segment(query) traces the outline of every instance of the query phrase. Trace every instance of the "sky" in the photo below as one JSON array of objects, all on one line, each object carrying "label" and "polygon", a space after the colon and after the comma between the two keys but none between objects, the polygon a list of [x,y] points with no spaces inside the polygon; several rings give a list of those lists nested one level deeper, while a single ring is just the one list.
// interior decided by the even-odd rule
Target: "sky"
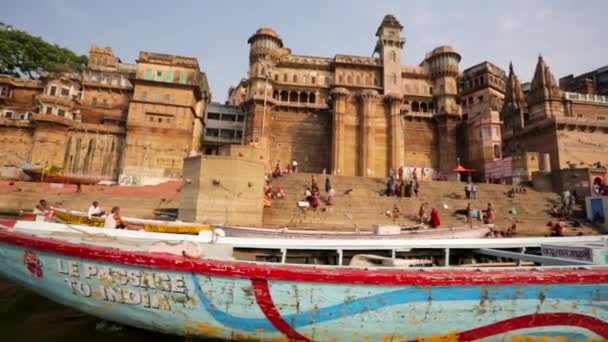
[{"label": "sky", "polygon": [[114,54],[127,63],[134,63],[140,50],[197,57],[202,70],[207,74],[214,101],[225,102],[228,88],[246,76],[248,61],[248,38],[260,27],[269,27],[275,30],[294,54],[330,57],[339,54],[371,56],[376,42],[375,32],[385,14],[394,14],[404,27],[403,34],[406,39],[402,60],[404,64],[419,64],[427,52],[440,45],[450,45],[462,55],[461,70],[487,60],[507,70],[511,60],[521,82],[530,81],[540,52],[557,78],[572,74],[576,75],[608,65],[608,41],[605,18],[608,12],[608,0],[569,1],[563,0],[460,1],[316,0],[299,1],[279,0],[235,1],[125,0],[121,1],[53,0],[42,1],[24,0],[0,0],[0,21],[70,49],[79,54],[87,54],[91,44],[112,47]]}]

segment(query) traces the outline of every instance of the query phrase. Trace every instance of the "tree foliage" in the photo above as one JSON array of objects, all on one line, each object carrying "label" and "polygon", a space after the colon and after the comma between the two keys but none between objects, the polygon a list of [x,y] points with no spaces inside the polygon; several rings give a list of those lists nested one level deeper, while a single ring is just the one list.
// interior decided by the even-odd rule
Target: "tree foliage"
[{"label": "tree foliage", "polygon": [[13,29],[12,27],[0,24],[0,73],[18,76],[26,76],[33,78],[45,71],[49,71],[60,68],[67,68],[74,71],[81,71],[87,62],[87,57],[83,55],[79,56],[69,49],[63,48],[55,44],[51,44],[38,37],[33,36],[23,31]]}]

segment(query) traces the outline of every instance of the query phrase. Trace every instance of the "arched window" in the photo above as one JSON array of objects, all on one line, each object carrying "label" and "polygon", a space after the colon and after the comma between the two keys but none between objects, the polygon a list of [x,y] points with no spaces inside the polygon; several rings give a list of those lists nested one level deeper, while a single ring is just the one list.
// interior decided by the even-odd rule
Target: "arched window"
[{"label": "arched window", "polygon": [[287,102],[289,96],[287,91],[281,91],[280,96],[280,101],[285,102]]},{"label": "arched window", "polygon": [[301,94],[300,92],[299,101],[301,103],[307,103],[308,101],[308,94],[306,92],[302,92]]},{"label": "arched window", "polygon": [[433,92],[433,87],[430,87],[429,90],[429,92],[432,96]]},{"label": "arched window", "polygon": [[298,102],[298,95],[295,91],[291,91],[293,92],[290,92],[289,98],[289,102],[293,102],[294,103]]},{"label": "arched window", "polygon": [[288,75],[287,74],[283,74],[283,81],[286,82],[288,81]]},{"label": "arched window", "polygon": [[279,94],[277,90],[276,89],[273,93],[273,99],[274,99],[278,100],[279,96]]},{"label": "arched window", "polygon": [[415,101],[413,102],[412,103],[412,107],[411,107],[413,112],[419,112],[420,108],[419,107],[419,103]]},{"label": "arched window", "polygon": [[429,112],[434,113],[434,104],[435,103],[431,102],[428,107],[429,108]]},{"label": "arched window", "polygon": [[390,56],[391,54],[391,60],[392,62],[396,62],[397,60],[397,53],[395,51],[391,51]]},{"label": "arched window", "polygon": [[279,75],[278,74],[274,74],[274,80],[277,81],[278,81]]},{"label": "arched window", "polygon": [[340,75],[338,77],[338,83],[343,83],[343,77],[344,76]]},{"label": "arched window", "polygon": [[293,77],[293,83],[297,83],[297,75],[294,74]]},{"label": "arched window", "polygon": [[302,79],[303,84],[304,83],[307,83],[307,77],[305,74]]},{"label": "arched window", "polygon": [[494,158],[496,159],[500,159],[501,157],[501,150],[499,145],[497,144],[495,144],[494,147]]},{"label": "arched window", "polygon": [[422,112],[427,112],[427,104],[424,102],[422,102],[420,106]]},{"label": "arched window", "polygon": [[369,76],[365,76],[365,85],[370,85],[370,80]]},{"label": "arched window", "polygon": [[347,77],[347,82],[348,84],[352,84],[352,77],[353,76],[349,75]]},{"label": "arched window", "polygon": [[316,103],[316,98],[314,93],[311,93],[309,96],[309,103],[313,103],[312,104]]},{"label": "arched window", "polygon": [[392,80],[392,82],[395,86],[397,83],[397,76],[394,72],[391,76]]},{"label": "arched window", "polygon": [[361,79],[359,75],[357,75],[356,78],[356,84],[359,85],[361,84]]}]

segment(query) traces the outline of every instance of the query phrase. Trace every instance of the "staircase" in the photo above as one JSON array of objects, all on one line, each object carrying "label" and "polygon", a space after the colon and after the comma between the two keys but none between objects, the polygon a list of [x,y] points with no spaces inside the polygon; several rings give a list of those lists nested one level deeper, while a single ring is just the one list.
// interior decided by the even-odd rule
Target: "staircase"
[{"label": "staircase", "polygon": [[[516,223],[519,235],[543,235],[548,234],[547,222],[552,219],[548,212],[552,205],[560,202],[557,194],[540,192],[529,189],[526,194],[516,194],[514,198],[509,198],[506,194],[512,187],[508,185],[486,184],[478,184],[477,200],[466,200],[464,192],[465,183],[438,181],[420,181],[419,198],[408,198],[388,197],[383,195],[387,179],[362,177],[330,176],[331,183],[336,192],[335,205],[331,207],[325,205],[326,192],[324,188],[326,176],[315,174],[320,190],[323,204],[316,209],[300,209],[297,205],[298,200],[304,200],[304,191],[310,184],[312,174],[299,173],[287,175],[272,180],[273,190],[281,184],[286,195],[285,199],[276,199],[272,201],[272,207],[264,209],[264,225],[278,227],[300,227],[341,229],[359,227],[369,227],[375,224],[393,224],[392,218],[387,217],[385,213],[397,205],[401,213],[397,223],[404,225],[415,224],[418,211],[421,204],[427,201],[429,213],[431,208],[438,208],[442,226],[464,226],[466,221],[464,216],[455,214],[456,210],[466,208],[469,201],[474,209],[485,209],[490,202],[496,210],[496,225],[503,230]],[[569,234],[575,234],[581,231],[585,233],[594,233],[591,228],[569,229]]]}]

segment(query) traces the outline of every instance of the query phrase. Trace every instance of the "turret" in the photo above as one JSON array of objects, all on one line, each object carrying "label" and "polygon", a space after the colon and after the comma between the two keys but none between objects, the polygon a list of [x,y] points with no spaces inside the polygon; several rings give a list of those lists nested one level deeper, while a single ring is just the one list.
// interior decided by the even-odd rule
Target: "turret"
[{"label": "turret", "polygon": [[269,28],[260,28],[247,40],[250,45],[250,50],[249,61],[250,59],[249,72],[250,84],[248,98],[256,97],[260,99],[264,97],[264,88],[268,92],[267,97],[272,93],[272,84],[266,85],[266,77],[272,77],[272,72],[276,64],[277,51],[283,48],[283,42],[275,31]]},{"label": "turret", "polygon": [[532,79],[530,91],[527,99],[530,116],[530,120],[539,120],[550,117],[563,116],[564,109],[561,101],[562,93],[550,69],[546,64],[543,58],[539,55],[533,80]]},{"label": "turret", "polygon": [[403,27],[393,15],[386,15],[377,30],[376,35],[378,38],[375,48],[374,53],[378,53],[383,66],[383,86],[385,94],[401,94],[401,59],[402,49],[406,39],[400,35]]},{"label": "turret", "polygon": [[512,63],[509,64],[509,74],[506,85],[504,103],[501,112],[501,116],[504,126],[508,128],[513,128],[514,130],[518,130],[524,127],[525,123],[524,116],[524,112],[527,108],[523,91],[520,82],[514,72]]},{"label": "turret", "polygon": [[433,83],[433,97],[438,114],[456,114],[460,115],[461,111],[459,106],[456,101],[457,95],[457,78],[459,74],[459,63],[461,59],[460,55],[454,51],[452,47],[448,46],[441,46],[436,48],[427,54],[425,61],[428,65]]}]

